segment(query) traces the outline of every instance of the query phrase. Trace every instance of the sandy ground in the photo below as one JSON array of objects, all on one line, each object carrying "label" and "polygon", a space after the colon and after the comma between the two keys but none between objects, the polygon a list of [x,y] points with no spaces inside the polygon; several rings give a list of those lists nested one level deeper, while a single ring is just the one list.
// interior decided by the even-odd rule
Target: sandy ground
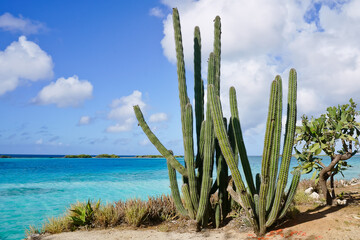
[{"label": "sandy ground", "polygon": [[101,240],[105,239],[112,240],[140,240],[144,239],[149,240],[181,240],[185,239],[198,240],[204,239],[209,240],[269,239],[289,239],[310,240],[314,239],[349,240],[353,240],[360,239],[360,184],[350,188],[342,189],[337,189],[338,194],[342,191],[347,192],[347,197],[350,203],[348,206],[323,207],[315,207],[314,205],[304,206],[298,206],[300,213],[293,219],[289,220],[271,231],[264,238],[258,238],[249,230],[239,228],[230,222],[228,225],[219,229],[207,229],[200,232],[196,232],[185,224],[181,225],[177,224],[177,229],[174,230],[171,226],[165,224],[150,228],[130,229],[124,229],[118,228],[103,230],[80,231],[74,232],[57,234],[43,237],[40,239],[45,240]]}]

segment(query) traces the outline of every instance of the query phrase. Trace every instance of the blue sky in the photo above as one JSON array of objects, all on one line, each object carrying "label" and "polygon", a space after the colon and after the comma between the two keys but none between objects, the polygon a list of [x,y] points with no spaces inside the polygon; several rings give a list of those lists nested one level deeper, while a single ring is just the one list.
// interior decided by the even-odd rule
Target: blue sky
[{"label": "blue sky", "polygon": [[285,87],[289,69],[294,66],[298,72],[298,119],[302,114],[317,115],[324,112],[327,106],[346,103],[350,97],[359,103],[360,51],[359,37],[360,7],[359,1],[287,1],[277,0],[270,3],[264,0],[250,1],[220,0],[180,1],[175,0],[141,1],[33,1],[5,0],[0,2],[0,109],[2,116],[0,123],[0,153],[67,154],[87,153],[92,154],[108,153],[123,154],[157,154],[156,150],[148,141],[136,123],[131,106],[137,104],[141,105],[149,124],[165,145],[177,154],[183,154],[182,146],[174,46],[171,21],[171,7],[179,7],[182,26],[189,94],[192,99],[193,80],[192,73],[192,41],[193,27],[200,25],[203,43],[203,77],[206,78],[206,60],[212,48],[213,31],[212,20],[219,14],[222,19],[222,97],[225,114],[229,114],[227,99],[230,85],[237,88],[241,119],[249,154],[261,155],[270,81],[279,73],[283,78]]}]

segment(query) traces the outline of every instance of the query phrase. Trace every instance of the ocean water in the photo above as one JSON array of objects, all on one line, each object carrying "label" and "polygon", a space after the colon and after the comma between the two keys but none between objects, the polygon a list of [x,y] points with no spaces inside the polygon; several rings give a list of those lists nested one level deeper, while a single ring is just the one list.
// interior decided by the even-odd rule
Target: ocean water
[{"label": "ocean water", "polygon": [[[162,158],[150,159],[133,158],[99,159],[95,158],[86,159],[49,158],[40,157],[36,158],[18,158],[0,159],[0,240],[7,239],[22,239],[26,228],[30,225],[40,226],[47,218],[62,215],[66,208],[77,201],[96,200],[100,199],[103,203],[129,199],[135,197],[146,199],[148,195],[153,196],[170,193],[166,160]],[[355,156],[348,162],[354,166],[346,171],[344,176],[348,179],[359,176],[360,157]],[[260,172],[261,162],[261,156],[250,157],[251,166],[255,173]],[[291,166],[296,166],[296,160],[293,159]],[[312,175],[305,176],[301,178],[308,178]]]}]

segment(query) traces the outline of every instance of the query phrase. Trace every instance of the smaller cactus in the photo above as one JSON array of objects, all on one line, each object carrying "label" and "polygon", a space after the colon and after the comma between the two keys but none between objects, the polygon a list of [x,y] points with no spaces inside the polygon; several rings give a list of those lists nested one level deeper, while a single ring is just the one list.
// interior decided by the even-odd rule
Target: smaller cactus
[{"label": "smaller cactus", "polygon": [[231,171],[233,180],[236,186],[237,192],[235,192],[230,184],[227,189],[233,199],[239,203],[245,210],[247,221],[251,223],[256,233],[260,236],[264,235],[267,227],[269,227],[278,219],[284,216],[293,198],[300,179],[300,171],[294,171],[292,183],[285,198],[285,203],[282,203],[285,188],[287,181],[292,150],[294,143],[294,139],[296,116],[296,71],[291,68],[289,76],[289,83],[288,102],[287,119],[282,159],[279,173],[277,173],[277,167],[279,155],[281,131],[282,91],[282,84],[280,76],[276,77],[271,86],[269,109],[265,138],[261,174],[256,174],[256,185],[254,185],[250,167],[247,159],[245,155],[245,145],[243,144],[236,103],[236,94],[235,89],[230,88],[230,102],[232,117],[232,125],[237,145],[247,181],[248,188],[246,188],[236,164],[234,153],[222,122],[222,112],[219,97],[215,95],[215,90],[212,84],[208,85],[208,89],[210,93],[208,98],[211,104],[211,110],[214,121],[214,129],[223,155]]}]

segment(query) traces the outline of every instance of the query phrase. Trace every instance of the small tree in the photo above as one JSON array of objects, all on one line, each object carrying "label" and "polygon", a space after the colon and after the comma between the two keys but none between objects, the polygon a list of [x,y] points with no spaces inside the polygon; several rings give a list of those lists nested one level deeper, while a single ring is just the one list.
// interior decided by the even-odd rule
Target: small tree
[{"label": "small tree", "polygon": [[[356,105],[352,99],[349,99],[350,104],[340,105],[337,107],[331,107],[327,108],[327,112],[318,118],[309,120],[305,115],[302,118],[302,126],[298,126],[296,130],[296,138],[295,142],[299,145],[302,145],[302,152],[295,148],[296,153],[295,156],[298,160],[299,164],[298,168],[303,170],[303,173],[311,173],[314,169],[313,177],[320,186],[326,200],[327,205],[332,205],[335,198],[334,181],[334,176],[339,173],[343,174],[343,170],[347,169],[350,165],[346,161],[356,154],[359,147],[360,123],[356,122],[355,117],[360,114],[356,109]],[[331,160],[330,164],[325,165],[322,158],[316,157],[323,151]],[[327,187],[327,181],[330,177],[330,191]]]}]

